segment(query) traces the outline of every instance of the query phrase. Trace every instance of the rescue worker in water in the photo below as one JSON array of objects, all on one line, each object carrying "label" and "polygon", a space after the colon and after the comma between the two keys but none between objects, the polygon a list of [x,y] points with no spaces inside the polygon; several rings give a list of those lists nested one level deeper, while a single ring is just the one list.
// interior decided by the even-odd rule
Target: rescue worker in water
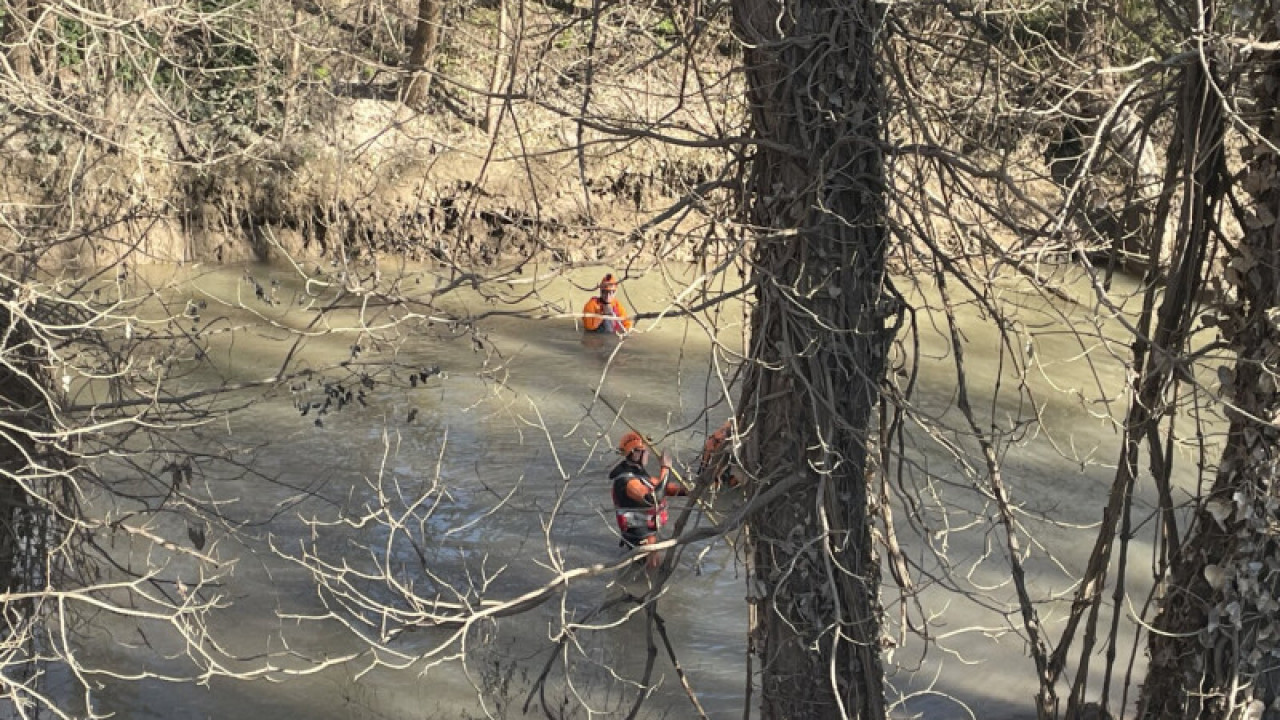
[{"label": "rescue worker in water", "polygon": [[[630,549],[656,542],[658,530],[668,521],[666,497],[687,495],[687,491],[679,483],[667,480],[671,466],[671,457],[667,452],[662,455],[659,476],[650,477],[646,468],[649,453],[648,445],[638,432],[629,431],[620,438],[619,449],[624,458],[611,470],[612,494],[617,523],[622,534],[621,545]],[[661,553],[648,553],[647,568],[656,568],[661,562]]]},{"label": "rescue worker in water", "polygon": [[605,275],[599,286],[599,295],[588,299],[583,311],[583,328],[588,332],[595,332],[619,334],[631,329],[632,323],[622,305],[615,297],[619,285],[611,273]]}]

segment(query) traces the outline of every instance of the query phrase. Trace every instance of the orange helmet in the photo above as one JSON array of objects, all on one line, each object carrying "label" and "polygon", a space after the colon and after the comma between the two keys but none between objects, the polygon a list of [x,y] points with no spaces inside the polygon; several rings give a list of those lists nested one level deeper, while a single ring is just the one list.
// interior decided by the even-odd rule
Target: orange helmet
[{"label": "orange helmet", "polygon": [[624,455],[628,455],[632,452],[638,449],[643,449],[646,445],[644,438],[637,431],[629,431],[620,438],[618,447],[620,452]]},{"label": "orange helmet", "polygon": [[609,273],[604,276],[599,285],[599,289],[603,292],[604,291],[617,290],[618,284],[612,273]]}]

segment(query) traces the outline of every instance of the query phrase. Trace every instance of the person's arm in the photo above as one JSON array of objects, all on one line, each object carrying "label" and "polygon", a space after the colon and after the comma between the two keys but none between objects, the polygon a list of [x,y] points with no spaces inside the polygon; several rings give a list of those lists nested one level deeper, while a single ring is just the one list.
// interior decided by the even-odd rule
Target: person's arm
[{"label": "person's arm", "polygon": [[625,487],[625,492],[628,497],[634,501],[643,503],[650,506],[655,506],[659,504],[659,499],[653,495],[651,487],[638,478],[630,478]]},{"label": "person's arm", "polygon": [[660,477],[656,478],[655,487],[662,487],[663,491],[666,496],[680,496],[687,495],[687,491],[682,484],[677,482],[668,480],[672,463],[672,458],[669,453],[664,452],[661,459]]},{"label": "person's arm", "polygon": [[630,330],[633,324],[620,302],[615,299],[612,303],[613,314],[618,317],[625,329]]},{"label": "person's arm", "polygon": [[602,322],[600,304],[595,296],[587,301],[583,311],[583,326],[585,330],[590,332],[598,329]]}]

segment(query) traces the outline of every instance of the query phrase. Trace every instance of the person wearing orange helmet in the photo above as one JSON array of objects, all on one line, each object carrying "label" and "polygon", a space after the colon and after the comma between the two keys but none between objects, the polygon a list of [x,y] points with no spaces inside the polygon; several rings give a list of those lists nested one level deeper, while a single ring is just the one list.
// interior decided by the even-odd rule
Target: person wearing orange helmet
[{"label": "person wearing orange helmet", "polygon": [[586,331],[619,334],[631,329],[632,323],[623,307],[616,297],[618,283],[611,273],[605,275],[599,286],[599,295],[588,299],[583,311],[583,326]]},{"label": "person wearing orange helmet", "polygon": [[[624,457],[611,471],[612,495],[617,523],[622,534],[621,543],[624,547],[631,548],[656,542],[658,530],[668,521],[666,497],[688,494],[680,484],[667,479],[671,468],[670,454],[662,453],[659,476],[651,478],[646,468],[649,452],[649,445],[638,432],[629,431],[620,438],[619,451]],[[657,567],[661,560],[660,554],[656,552],[648,554],[647,565],[651,568]]]},{"label": "person wearing orange helmet", "polygon": [[730,487],[736,487],[740,484],[740,480],[733,472],[731,451],[724,446],[731,432],[731,421],[726,421],[723,425],[709,436],[705,443],[697,475],[699,482],[708,482],[715,486],[726,485]]}]

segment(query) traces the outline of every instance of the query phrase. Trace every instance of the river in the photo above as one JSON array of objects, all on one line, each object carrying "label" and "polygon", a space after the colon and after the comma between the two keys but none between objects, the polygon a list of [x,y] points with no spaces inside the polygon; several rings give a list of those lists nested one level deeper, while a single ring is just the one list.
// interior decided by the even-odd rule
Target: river
[{"label": "river", "polygon": [[[170,286],[161,296],[178,309],[189,300],[205,350],[176,375],[175,390],[251,381],[276,374],[285,362],[317,371],[278,390],[240,389],[229,397],[249,407],[182,434],[184,444],[234,462],[199,461],[181,512],[156,514],[148,528],[182,544],[190,527],[206,535],[205,553],[220,560],[223,576],[203,589],[228,606],[212,614],[207,634],[227,651],[222,663],[255,679],[212,677],[202,684],[135,676],[191,673],[185,643],[161,626],[99,615],[76,654],[103,687],[93,695],[94,712],[132,718],[517,718],[541,672],[550,666],[545,701],[569,717],[588,717],[579,705],[622,718],[635,700],[650,648],[644,613],[595,609],[621,592],[613,572],[582,578],[525,613],[476,624],[460,636],[444,629],[402,629],[402,619],[430,611],[429,600],[466,605],[517,598],[567,571],[619,560],[606,477],[628,423],[640,428],[691,472],[706,433],[731,412],[724,401],[745,326],[740,305],[728,304],[713,317],[647,319],[625,340],[582,336],[572,318],[603,271],[586,269],[549,282],[518,278],[494,296],[463,288],[448,295],[449,309],[476,317],[474,335],[448,320],[415,317],[421,306],[363,304],[315,325],[315,307],[334,296],[315,280],[337,278],[336,270],[250,265],[151,270],[130,282]],[[985,495],[980,458],[957,428],[954,369],[937,313],[918,314],[920,361],[900,488],[915,499],[892,504],[919,594],[905,606],[910,616],[929,618],[929,642],[889,629],[905,643],[886,655],[897,717],[1034,718],[1035,670],[1026,650],[994,508]],[[971,307],[960,311],[973,403],[984,422],[1017,429],[1001,445],[1005,476],[1021,518],[1027,566],[1051,636],[1060,625],[1075,575],[1084,566],[1117,457],[1127,337],[1082,284],[1072,286],[1082,303],[1049,303],[1010,285],[998,292],[1004,308],[1017,308],[1021,350],[1032,352],[1022,393],[989,317]],[[733,535],[685,549],[656,607],[692,691],[713,719],[742,718],[746,667],[746,580]],[[694,271],[680,268],[624,282],[619,297],[632,312],[670,309]],[[696,717],[663,645],[657,642],[652,696],[637,717]],[[155,564],[163,553],[135,538],[114,545],[121,558]],[[406,267],[401,291],[408,296],[439,284],[428,268]],[[714,500],[714,512],[694,509],[691,522],[706,524],[743,500],[730,490]],[[1150,583],[1148,565],[1135,559],[1128,578],[1138,608]],[[195,586],[200,570],[188,557],[169,555],[168,572]],[[883,597],[892,623],[900,619],[904,600],[890,582]],[[910,295],[919,306],[937,305],[936,292],[924,287]],[[97,499],[102,515],[128,511],[130,503]],[[1151,533],[1138,533],[1133,546],[1149,550]],[[314,567],[325,566],[327,585],[318,589]],[[309,339],[291,352],[300,327]],[[576,630],[557,645],[567,622]]]}]

